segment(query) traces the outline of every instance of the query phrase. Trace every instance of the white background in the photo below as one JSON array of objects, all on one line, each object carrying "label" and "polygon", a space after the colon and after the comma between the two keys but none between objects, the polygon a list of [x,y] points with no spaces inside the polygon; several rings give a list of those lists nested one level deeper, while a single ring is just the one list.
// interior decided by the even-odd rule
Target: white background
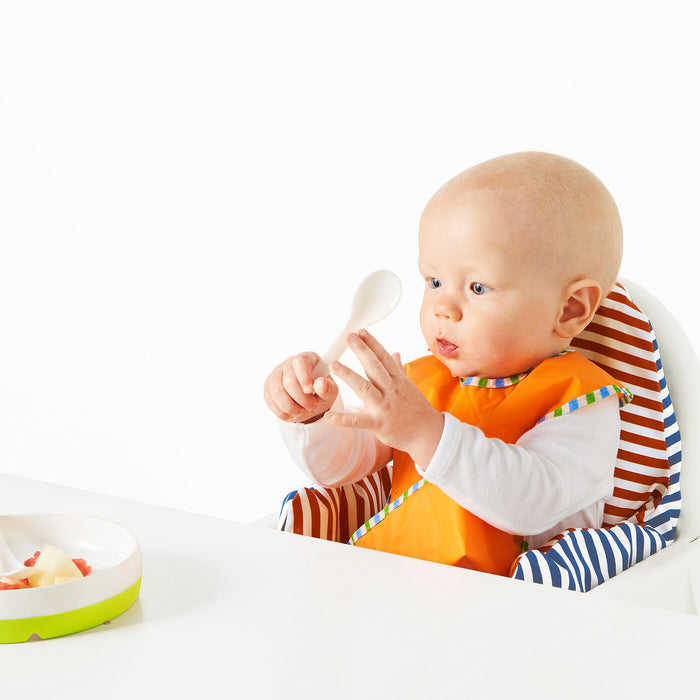
[{"label": "white background", "polygon": [[[598,174],[617,199],[627,236],[623,272],[661,297],[700,348],[700,328],[695,297],[700,172],[697,23],[692,20],[693,2],[450,2],[208,1],[0,2],[0,471],[241,520],[253,519],[277,508],[284,493],[305,482],[288,458],[262,399],[262,383],[273,366],[294,351],[324,348],[343,325],[356,284],[373,268],[391,267],[404,281],[404,297],[396,313],[374,329],[382,341],[406,360],[424,352],[417,321],[421,282],[416,271],[416,228],[423,205],[438,186],[464,168],[494,155],[525,149],[551,150],[578,160]],[[0,492],[0,513],[14,510]]]}]

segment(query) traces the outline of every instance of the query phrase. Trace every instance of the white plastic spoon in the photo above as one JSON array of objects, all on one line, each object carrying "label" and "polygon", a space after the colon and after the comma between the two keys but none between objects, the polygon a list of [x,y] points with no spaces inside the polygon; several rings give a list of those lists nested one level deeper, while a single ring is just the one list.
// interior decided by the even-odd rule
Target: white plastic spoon
[{"label": "white plastic spoon", "polygon": [[389,270],[377,270],[366,277],[359,286],[353,299],[350,316],[341,333],[315,366],[312,373],[313,378],[328,376],[330,363],[340,358],[346,347],[348,334],[375,323],[389,315],[397,305],[401,296],[402,287],[399,278]]},{"label": "white plastic spoon", "polygon": [[37,570],[30,567],[25,567],[17,558],[9,546],[5,537],[0,529],[0,578],[5,577],[16,579],[26,578]]}]

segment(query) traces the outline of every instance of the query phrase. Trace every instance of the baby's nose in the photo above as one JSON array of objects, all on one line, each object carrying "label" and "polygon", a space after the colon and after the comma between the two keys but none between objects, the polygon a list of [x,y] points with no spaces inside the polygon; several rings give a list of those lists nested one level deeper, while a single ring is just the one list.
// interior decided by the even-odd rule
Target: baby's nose
[{"label": "baby's nose", "polygon": [[443,299],[436,305],[435,310],[436,316],[454,321],[459,321],[462,317],[461,307],[449,299]]}]

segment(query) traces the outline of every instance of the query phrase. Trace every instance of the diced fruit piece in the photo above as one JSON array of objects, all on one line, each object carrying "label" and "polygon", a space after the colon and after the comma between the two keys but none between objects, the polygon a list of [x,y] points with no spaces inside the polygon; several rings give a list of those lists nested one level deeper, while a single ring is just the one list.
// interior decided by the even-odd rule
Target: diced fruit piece
[{"label": "diced fruit piece", "polygon": [[30,567],[35,565],[36,560],[41,552],[38,550],[34,553],[33,557],[31,557],[24,561],[24,566]]},{"label": "diced fruit piece", "polygon": [[76,565],[84,577],[88,575],[92,572],[92,566],[88,565],[85,559],[81,558],[73,558],[72,560]]},{"label": "diced fruit piece", "polygon": [[7,590],[29,588],[29,583],[27,579],[17,579],[9,577],[2,577],[0,580],[0,590]]},{"label": "diced fruit piece", "polygon": [[[84,558],[73,558],[72,560],[76,565],[82,574],[86,576],[92,573],[92,567],[88,564]],[[31,567],[35,566],[36,561],[41,552],[38,549],[33,556],[24,561],[24,566]]]},{"label": "diced fruit piece", "polygon": [[34,565],[36,572],[29,577],[29,582],[31,587],[37,587],[51,585],[55,583],[57,577],[64,581],[82,578],[83,574],[73,561],[59,548],[49,545],[45,545],[38,556]]},{"label": "diced fruit piece", "polygon": [[45,545],[43,550],[38,550],[24,562],[24,566],[33,567],[34,573],[27,578],[19,579],[4,577],[0,578],[0,590],[6,590],[46,586],[82,578],[92,573],[92,567],[82,558],[69,559],[61,549],[50,545]]}]

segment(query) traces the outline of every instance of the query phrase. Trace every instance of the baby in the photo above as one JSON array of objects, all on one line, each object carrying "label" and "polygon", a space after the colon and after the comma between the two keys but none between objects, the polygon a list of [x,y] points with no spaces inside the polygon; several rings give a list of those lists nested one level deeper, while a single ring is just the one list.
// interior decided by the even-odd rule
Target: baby
[{"label": "baby", "polygon": [[348,336],[348,344],[364,368],[366,378],[337,361],[331,365],[331,373],[345,382],[363,402],[362,410],[345,413],[333,377],[311,378],[319,355],[309,352],[291,357],[274,369],[264,384],[266,404],[280,420],[284,438],[296,463],[316,482],[329,486],[353,483],[393,461],[391,509],[356,541],[357,545],[505,575],[522,548],[539,546],[567,527],[601,527],[605,500],[611,496],[620,429],[619,404],[630,397],[608,374],[567,346],[585,328],[616,281],[622,253],[622,229],[615,201],[602,183],[587,169],[568,159],[547,153],[525,152],[494,158],[462,172],[439,189],[426,206],[419,224],[419,270],[426,284],[419,323],[431,354],[404,366],[364,329]]}]

